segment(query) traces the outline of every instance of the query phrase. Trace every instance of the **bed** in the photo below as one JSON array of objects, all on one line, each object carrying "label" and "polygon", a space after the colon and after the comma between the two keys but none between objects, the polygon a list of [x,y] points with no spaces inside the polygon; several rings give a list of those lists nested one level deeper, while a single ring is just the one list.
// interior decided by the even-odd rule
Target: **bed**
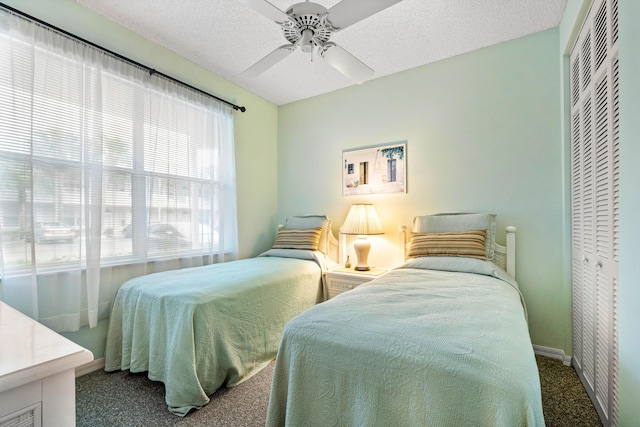
[{"label": "bed", "polygon": [[285,328],[277,356],[267,416],[267,426],[476,426],[544,426],[539,376],[527,325],[526,310],[515,279],[515,228],[507,227],[507,248],[495,243],[495,215],[477,214],[416,216],[410,243],[401,245],[408,255],[406,263],[374,280],[316,306],[296,317]]},{"label": "bed", "polygon": [[148,372],[149,379],[164,382],[165,398],[169,411],[181,416],[208,403],[210,395],[222,386],[233,387],[248,379],[274,360],[284,326],[292,318],[322,300],[322,285],[323,271],[336,264],[338,247],[337,241],[331,231],[331,221],[325,216],[309,215],[288,218],[285,226],[279,229],[273,248],[254,258],[152,274],[131,279],[120,287],[113,302],[105,352],[105,371],[128,370],[133,373]]}]

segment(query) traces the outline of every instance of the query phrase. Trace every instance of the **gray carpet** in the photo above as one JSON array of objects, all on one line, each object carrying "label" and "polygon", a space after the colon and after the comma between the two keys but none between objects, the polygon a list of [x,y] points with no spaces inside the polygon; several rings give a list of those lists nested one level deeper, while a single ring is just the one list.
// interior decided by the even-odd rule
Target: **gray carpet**
[{"label": "gray carpet", "polygon": [[577,375],[574,368],[565,366],[559,360],[540,356],[536,356],[536,360],[540,374],[543,408],[546,425],[550,427],[573,427],[577,426],[586,427],[603,426],[593,405]]},{"label": "gray carpet", "polygon": [[[76,379],[77,427],[178,426],[212,426],[223,427],[264,426],[273,369],[273,363],[252,378],[232,389],[221,389],[211,396],[211,402],[203,408],[192,412],[182,419],[168,412],[164,399],[164,387],[162,383],[150,381],[145,374],[131,374],[127,372],[108,373],[97,371]],[[536,356],[541,378],[542,398],[546,425],[550,427],[601,426],[598,416],[573,368],[565,366],[558,360]]]}]

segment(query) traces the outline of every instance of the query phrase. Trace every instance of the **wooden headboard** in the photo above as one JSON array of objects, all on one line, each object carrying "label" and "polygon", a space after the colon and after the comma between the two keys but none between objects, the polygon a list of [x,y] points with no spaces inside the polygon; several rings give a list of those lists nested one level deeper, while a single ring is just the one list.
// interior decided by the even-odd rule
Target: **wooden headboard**
[{"label": "wooden headboard", "polygon": [[[512,226],[508,226],[505,228],[506,234],[506,245],[494,244],[494,257],[493,262],[504,269],[506,272],[514,278],[516,277],[515,251],[516,227]],[[408,237],[408,233],[406,225],[399,228],[399,244],[403,251],[402,257],[405,261],[407,257],[410,239]]]}]

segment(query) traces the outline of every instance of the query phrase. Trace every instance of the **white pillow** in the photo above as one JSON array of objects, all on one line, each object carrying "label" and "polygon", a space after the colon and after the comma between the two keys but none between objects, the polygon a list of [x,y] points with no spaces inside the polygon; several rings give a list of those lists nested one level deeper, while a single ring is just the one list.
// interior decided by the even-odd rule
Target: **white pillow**
[{"label": "white pillow", "polygon": [[485,248],[487,259],[494,260],[494,252],[496,221],[496,215],[484,213],[443,213],[434,215],[416,216],[413,221],[413,232],[418,233],[431,233],[454,232],[458,232],[486,229]]},{"label": "white pillow", "polygon": [[294,216],[287,218],[285,225],[285,229],[296,230],[310,229],[312,228],[323,227],[318,246],[319,251],[326,255],[328,253],[331,222],[325,215],[302,215],[300,216]]}]

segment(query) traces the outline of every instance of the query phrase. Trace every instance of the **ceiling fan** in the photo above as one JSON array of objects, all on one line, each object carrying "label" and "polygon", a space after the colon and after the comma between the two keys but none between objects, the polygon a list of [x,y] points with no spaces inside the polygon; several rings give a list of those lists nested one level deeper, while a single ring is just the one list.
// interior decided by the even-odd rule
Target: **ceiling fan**
[{"label": "ceiling fan", "polygon": [[299,47],[302,51],[313,55],[313,51],[317,48],[318,55],[339,71],[359,84],[370,78],[374,72],[371,68],[341,47],[330,41],[331,35],[384,9],[402,0],[343,0],[328,9],[319,4],[308,1],[294,4],[284,12],[265,0],[239,0],[243,3],[257,11],[281,26],[284,36],[289,43],[279,47],[241,73],[248,77],[256,77],[289,55]]}]

